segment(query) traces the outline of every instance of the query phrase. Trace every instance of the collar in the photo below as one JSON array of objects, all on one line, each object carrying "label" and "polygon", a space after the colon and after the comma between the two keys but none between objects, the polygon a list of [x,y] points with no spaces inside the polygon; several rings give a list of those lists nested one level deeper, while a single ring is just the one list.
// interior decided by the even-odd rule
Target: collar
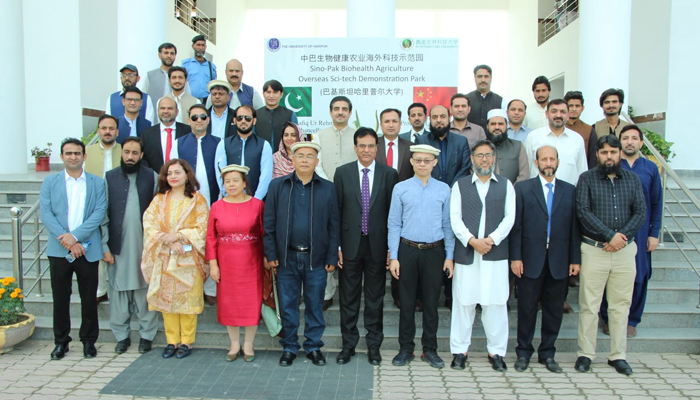
[{"label": "collar", "polygon": [[109,151],[113,150],[117,143],[113,144],[109,149],[105,148],[102,143],[101,140],[97,142],[103,151]]},{"label": "collar", "polygon": [[176,125],[177,125],[174,121],[172,125],[168,127],[162,124],[163,123],[158,124],[160,125],[160,129],[161,133],[164,133],[165,131],[165,129],[172,129],[172,132],[175,132],[176,130]]},{"label": "collar", "polygon": [[[467,130],[467,129],[471,130],[472,129],[472,125],[467,119],[467,122],[465,126],[462,130]],[[454,121],[451,121],[450,124],[450,129],[459,129],[454,126]]]},{"label": "collar", "polygon": [[357,163],[360,173],[364,168],[368,168],[371,173],[374,173],[376,162],[377,161],[373,160],[370,166],[366,167],[361,164],[359,160],[358,159]]},{"label": "collar", "polygon": [[[79,180],[86,181],[86,177],[84,169],[82,169],[81,174],[77,179],[74,180],[79,181],[81,181]],[[69,175],[65,169],[64,170],[64,179],[65,181],[69,181],[71,179],[75,179]]]},{"label": "collar", "polygon": [[[600,180],[604,180],[609,179],[609,176],[607,175],[602,175],[600,171],[600,166],[597,166],[596,168],[596,172]],[[616,174],[616,178],[618,179],[622,179],[624,177],[625,171],[623,168],[620,168],[620,171]]]},{"label": "collar", "polygon": [[[296,173],[296,171],[295,171],[291,173],[281,178],[281,179],[293,181],[291,182],[301,182]],[[322,179],[317,175],[315,171],[311,180],[312,181],[319,181]]]},{"label": "collar", "polygon": [[397,136],[394,140],[390,140],[385,136],[383,136],[385,144],[385,148],[386,146],[388,148],[390,141],[392,144],[393,142],[395,146],[398,147],[398,141],[399,137]]},{"label": "collar", "polygon": [[[473,172],[472,177],[472,183],[474,183],[477,181],[481,182],[477,174]],[[494,175],[493,171],[489,179],[490,180],[494,180],[492,181],[498,182],[498,178],[497,180],[495,173]]]},{"label": "collar", "polygon": [[[540,180],[541,185],[546,189],[546,184],[549,183],[545,179],[541,174],[538,174],[538,176]],[[551,183],[552,183],[553,187],[553,191],[556,186],[556,176]]]}]

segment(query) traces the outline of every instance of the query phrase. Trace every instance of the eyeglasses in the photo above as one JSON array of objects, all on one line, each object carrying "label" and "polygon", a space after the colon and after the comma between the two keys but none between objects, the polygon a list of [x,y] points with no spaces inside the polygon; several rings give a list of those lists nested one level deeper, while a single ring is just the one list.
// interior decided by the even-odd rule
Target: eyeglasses
[{"label": "eyeglasses", "polygon": [[415,163],[419,165],[422,164],[426,164],[426,165],[430,163],[435,160],[435,158],[429,159],[422,159],[412,158]]},{"label": "eyeglasses", "polygon": [[474,157],[477,159],[484,159],[482,158],[490,159],[493,157],[493,153],[477,153],[479,154],[474,154]]},{"label": "eyeglasses", "polygon": [[134,77],[139,76],[135,73],[120,73],[121,77],[132,78],[136,78]]},{"label": "eyeglasses", "polygon": [[205,114],[195,115],[197,114],[190,116],[190,119],[195,122],[199,120],[200,118],[202,121],[206,121],[208,117],[207,114]]},{"label": "eyeglasses", "polygon": [[142,101],[142,99],[138,98],[124,98],[124,101],[128,103],[136,103]]},{"label": "eyeglasses", "polygon": [[293,157],[299,160],[304,160],[304,159],[308,160],[312,160],[316,159],[316,156],[314,155],[306,155],[298,154]]},{"label": "eyeglasses", "polygon": [[254,119],[253,118],[252,116],[236,116],[236,121],[240,121],[239,122],[245,119],[245,121],[250,122]]},{"label": "eyeglasses", "polygon": [[356,145],[359,149],[363,150],[367,149],[372,150],[376,148],[377,147],[376,144],[358,144],[360,145]]}]

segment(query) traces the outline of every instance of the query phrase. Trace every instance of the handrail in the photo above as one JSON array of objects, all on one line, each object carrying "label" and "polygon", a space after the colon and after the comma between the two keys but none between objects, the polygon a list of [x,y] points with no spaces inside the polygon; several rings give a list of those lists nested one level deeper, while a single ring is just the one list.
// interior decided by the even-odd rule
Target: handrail
[{"label": "handrail", "polygon": [[538,19],[539,30],[540,34],[538,45],[541,45],[553,37],[579,17],[578,6],[578,0],[557,0],[553,11],[549,13],[546,17]]},{"label": "handrail", "polygon": [[[41,258],[46,251],[48,245],[41,246],[41,235],[44,231],[45,227],[39,223],[39,201],[36,201],[25,214],[22,208],[13,206],[10,210],[12,226],[13,269],[13,273],[18,285],[27,295],[31,294],[38,285],[38,290],[37,297],[44,297],[41,280],[49,269],[48,266],[42,270],[41,263]],[[22,231],[22,227],[31,221],[33,222],[34,230],[34,235],[27,245],[23,247]],[[25,269],[23,263],[23,255],[33,243],[35,247],[35,256],[28,268]],[[27,274],[36,264],[35,281],[29,289],[25,289],[24,284],[24,278]]]},{"label": "handrail", "polygon": [[175,0],[175,18],[177,19],[194,31],[205,36],[208,40],[214,44],[216,44],[216,19],[209,17],[197,8],[196,1],[188,0]]}]

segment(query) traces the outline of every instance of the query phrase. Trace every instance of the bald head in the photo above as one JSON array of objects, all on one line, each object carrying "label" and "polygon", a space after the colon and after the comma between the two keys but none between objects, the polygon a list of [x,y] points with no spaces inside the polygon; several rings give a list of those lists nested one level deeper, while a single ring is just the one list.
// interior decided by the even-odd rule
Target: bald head
[{"label": "bald head", "polygon": [[237,90],[241,84],[243,75],[243,70],[242,65],[240,61],[236,59],[231,59],[226,65],[226,69],[225,73],[228,81],[234,90]]}]

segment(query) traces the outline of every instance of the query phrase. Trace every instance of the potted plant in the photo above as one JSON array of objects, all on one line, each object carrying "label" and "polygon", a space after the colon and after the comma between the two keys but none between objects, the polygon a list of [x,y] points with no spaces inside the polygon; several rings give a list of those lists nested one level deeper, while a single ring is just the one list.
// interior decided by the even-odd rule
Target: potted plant
[{"label": "potted plant", "polygon": [[0,354],[8,352],[15,346],[28,338],[33,334],[35,326],[35,316],[24,313],[23,299],[24,295],[21,289],[16,285],[14,277],[6,277],[0,280]]},{"label": "potted plant", "polygon": [[[671,158],[675,157],[675,153],[671,150],[671,146],[675,143],[666,141],[663,137],[657,133],[646,129],[642,128],[643,134],[652,144],[661,155],[667,163]],[[662,167],[660,163],[656,158],[651,152],[647,146],[642,146],[641,153],[650,160],[656,163],[659,168],[660,174],[662,171]]]},{"label": "potted plant", "polygon": [[31,149],[31,154],[35,159],[36,164],[35,171],[50,171],[50,163],[49,165],[50,156],[52,152],[51,147],[52,143],[47,143],[47,148],[41,149],[37,146]]}]

